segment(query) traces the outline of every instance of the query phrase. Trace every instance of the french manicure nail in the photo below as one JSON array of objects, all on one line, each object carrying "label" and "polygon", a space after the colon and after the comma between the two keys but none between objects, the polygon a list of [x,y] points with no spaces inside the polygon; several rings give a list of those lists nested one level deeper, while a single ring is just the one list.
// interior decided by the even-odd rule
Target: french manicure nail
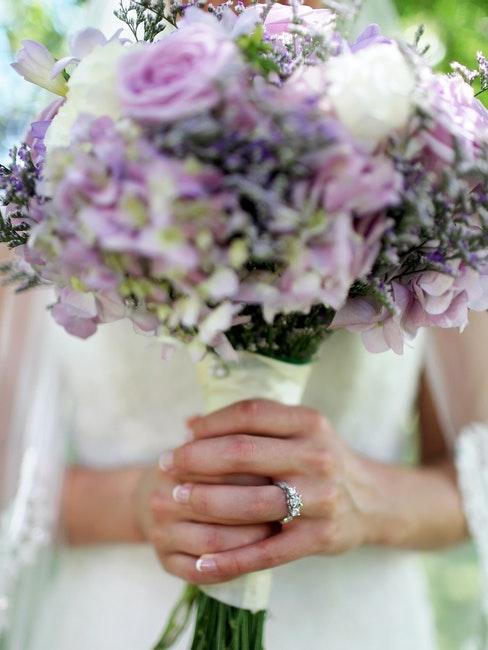
[{"label": "french manicure nail", "polygon": [[173,490],[172,495],[174,500],[179,503],[185,504],[189,502],[190,500],[192,490],[191,486],[185,485],[177,485]]},{"label": "french manicure nail", "polygon": [[164,453],[163,453],[161,457],[160,456],[159,464],[160,468],[164,471],[168,471],[172,469],[173,468],[174,460],[174,455],[172,451],[168,451]]},{"label": "french manicure nail", "polygon": [[205,573],[213,573],[217,571],[217,565],[214,559],[207,557],[203,556],[197,560],[196,564],[196,568],[198,572]]}]

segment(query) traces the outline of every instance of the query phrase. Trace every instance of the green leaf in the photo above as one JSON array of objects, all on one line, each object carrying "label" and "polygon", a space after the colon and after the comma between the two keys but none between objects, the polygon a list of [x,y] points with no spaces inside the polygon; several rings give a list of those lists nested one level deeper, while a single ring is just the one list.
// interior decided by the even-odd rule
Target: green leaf
[{"label": "green leaf", "polygon": [[256,27],[253,33],[242,36],[236,41],[243,54],[245,59],[259,72],[266,76],[272,73],[279,73],[279,67],[273,59],[274,50],[271,45],[264,40],[264,28],[261,24]]}]

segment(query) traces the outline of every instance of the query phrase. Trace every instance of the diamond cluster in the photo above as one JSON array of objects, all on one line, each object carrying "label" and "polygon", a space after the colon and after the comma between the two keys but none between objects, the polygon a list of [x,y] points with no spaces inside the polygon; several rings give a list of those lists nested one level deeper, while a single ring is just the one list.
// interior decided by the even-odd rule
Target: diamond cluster
[{"label": "diamond cluster", "polygon": [[283,524],[290,523],[294,519],[300,516],[303,508],[303,500],[296,488],[284,482],[277,482],[276,484],[285,494],[286,500],[287,502],[288,514],[282,521]]}]

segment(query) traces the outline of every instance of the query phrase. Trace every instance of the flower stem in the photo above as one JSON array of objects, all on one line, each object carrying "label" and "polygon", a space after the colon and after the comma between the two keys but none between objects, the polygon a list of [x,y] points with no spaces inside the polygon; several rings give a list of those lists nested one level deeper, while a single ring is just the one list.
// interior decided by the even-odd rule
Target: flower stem
[{"label": "flower stem", "polygon": [[166,650],[173,647],[188,625],[194,608],[196,612],[195,627],[191,650],[264,650],[264,625],[266,617],[266,611],[261,611],[257,613],[227,605],[210,597],[194,586],[188,585],[171,615],[164,634],[153,650]]}]

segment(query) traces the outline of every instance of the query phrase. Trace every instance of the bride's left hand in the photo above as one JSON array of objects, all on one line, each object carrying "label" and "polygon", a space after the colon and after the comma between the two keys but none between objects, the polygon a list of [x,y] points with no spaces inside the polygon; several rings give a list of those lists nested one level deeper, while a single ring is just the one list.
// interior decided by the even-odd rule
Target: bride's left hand
[{"label": "bride's left hand", "polygon": [[[252,400],[241,402],[205,417],[193,418],[189,423],[195,439],[180,447],[164,459],[166,468],[173,474],[182,477],[200,476],[200,482],[184,482],[174,493],[174,498],[188,509],[189,518],[192,514],[239,525],[281,521],[288,514],[284,492],[271,482],[280,480],[296,487],[302,496],[304,505],[301,517],[284,526],[279,533],[253,545],[201,558],[196,565],[199,571],[228,579],[293,561],[305,556],[320,554],[338,554],[374,541],[374,513],[371,507],[376,497],[375,482],[367,463],[344,443],[325,418],[316,411],[303,407],[290,407],[266,400]],[[210,484],[217,476],[251,474],[272,479],[267,486],[245,486]]]}]

